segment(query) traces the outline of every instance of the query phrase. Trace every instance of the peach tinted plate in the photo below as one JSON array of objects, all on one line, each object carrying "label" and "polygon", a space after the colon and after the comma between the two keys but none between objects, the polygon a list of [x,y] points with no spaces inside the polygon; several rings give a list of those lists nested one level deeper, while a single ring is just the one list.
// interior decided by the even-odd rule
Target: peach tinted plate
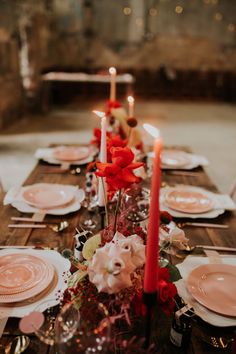
[{"label": "peach tinted plate", "polygon": [[187,282],[187,286],[189,291],[194,298],[200,303],[204,306],[213,311],[223,315],[230,316],[236,316],[236,266],[229,265],[225,264],[205,264],[207,265],[202,265],[194,269],[189,275]]},{"label": "peach tinted plate", "polygon": [[171,189],[170,191],[165,194],[165,203],[169,208],[185,213],[203,213],[212,210],[213,206],[213,202],[206,194],[196,191],[189,189]]},{"label": "peach tinted plate", "polygon": [[190,161],[190,159],[186,153],[182,151],[166,150],[162,152],[161,157],[161,162],[164,168],[165,167],[180,168],[186,166]]},{"label": "peach tinted plate", "polygon": [[48,264],[42,259],[34,256],[29,255],[17,254],[11,254],[4,256],[0,257],[0,294],[11,294],[21,292],[34,286],[41,281],[42,281],[47,272],[47,268]]},{"label": "peach tinted plate", "polygon": [[53,157],[58,160],[61,161],[67,162],[83,160],[86,159],[89,155],[90,150],[89,149],[88,147],[68,147],[64,146],[66,147],[61,147],[55,148],[55,150],[53,152]]},{"label": "peach tinted plate", "polygon": [[69,190],[62,185],[56,184],[36,184],[27,188],[22,194],[22,196],[25,202],[31,205],[41,209],[53,208],[61,206],[71,202],[74,197],[74,194],[72,190]]},{"label": "peach tinted plate", "polygon": [[15,300],[15,296],[18,299],[19,296],[24,298],[28,298],[32,290],[35,295],[46,288],[51,281],[54,274],[54,269],[48,262],[41,258],[29,255],[17,254],[12,254],[0,257],[0,264],[2,265],[0,268],[0,302],[4,302],[21,301],[21,300]]}]

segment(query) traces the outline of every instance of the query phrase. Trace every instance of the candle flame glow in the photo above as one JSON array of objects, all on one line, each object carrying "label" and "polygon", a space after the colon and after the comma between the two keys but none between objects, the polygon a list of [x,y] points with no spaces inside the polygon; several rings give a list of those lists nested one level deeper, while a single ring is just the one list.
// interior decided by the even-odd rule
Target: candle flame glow
[{"label": "candle flame glow", "polygon": [[134,103],[134,98],[132,96],[128,96],[127,99],[128,102],[130,103]]},{"label": "candle flame glow", "polygon": [[110,75],[116,75],[116,68],[114,67],[110,67],[109,70]]},{"label": "candle flame glow", "polygon": [[99,117],[99,118],[103,118],[105,116],[105,112],[95,110],[91,111]]},{"label": "candle flame glow", "polygon": [[155,138],[159,138],[160,137],[160,133],[159,129],[158,129],[150,124],[143,124],[143,128],[153,137]]}]

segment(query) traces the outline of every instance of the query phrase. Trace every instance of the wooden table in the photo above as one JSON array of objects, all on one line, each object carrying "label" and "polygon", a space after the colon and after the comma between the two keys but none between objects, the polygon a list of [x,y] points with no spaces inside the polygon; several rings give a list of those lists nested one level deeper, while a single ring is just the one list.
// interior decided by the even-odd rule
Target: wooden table
[{"label": "wooden table", "polygon": [[[49,109],[51,92],[54,84],[55,85],[58,83],[91,83],[106,84],[110,84],[110,74],[91,74],[80,72],[49,72],[42,75],[41,76],[42,89],[41,100],[41,107],[43,111],[47,111]],[[128,73],[123,73],[125,74],[120,74],[116,75],[116,83],[120,85],[126,85],[126,92],[128,96],[132,91],[132,85],[134,84],[135,80],[134,76]]]},{"label": "wooden table", "polygon": [[[20,216],[22,214],[9,205],[0,207],[0,218],[1,222],[0,233],[0,245],[32,245],[62,249],[72,247],[75,228],[78,224],[83,210],[65,216],[46,216],[45,221],[50,220],[58,221],[66,218],[69,222],[69,227],[61,233],[56,233],[49,229],[9,229],[7,224],[11,223],[11,216]],[[236,247],[236,224],[235,213],[227,212],[213,220],[209,220],[209,222],[221,222],[229,225],[229,229],[196,228],[188,227],[185,228],[186,235],[190,240],[190,245],[199,244],[207,244]],[[68,173],[58,174],[51,174],[45,173],[48,167],[47,163],[39,162],[25,182],[25,185],[42,182],[78,185],[83,187],[85,171],[83,168],[81,175],[72,175]],[[200,167],[193,170],[198,176],[179,176],[173,175],[168,171],[163,171],[162,176],[162,180],[168,183],[181,183],[204,187],[212,191],[218,191],[212,183],[203,169]],[[208,353],[215,353],[216,349],[208,345],[199,339],[199,327],[194,325],[193,328],[191,344],[187,353],[201,354]],[[160,322],[160,353],[181,353],[181,351],[171,345],[168,340],[169,332],[169,321],[165,324]],[[12,339],[16,334],[20,334],[17,319],[9,319],[4,334],[1,340],[3,344]],[[39,342],[36,337],[32,336],[30,346],[25,353],[34,353],[41,354],[53,352],[53,348],[49,348],[44,344]],[[231,353],[231,348],[224,350],[217,350],[217,353]],[[228,333],[228,329],[224,328],[219,331],[222,336]],[[179,262],[178,258],[172,258],[173,263]],[[207,330],[212,330],[212,326],[206,326]]]}]

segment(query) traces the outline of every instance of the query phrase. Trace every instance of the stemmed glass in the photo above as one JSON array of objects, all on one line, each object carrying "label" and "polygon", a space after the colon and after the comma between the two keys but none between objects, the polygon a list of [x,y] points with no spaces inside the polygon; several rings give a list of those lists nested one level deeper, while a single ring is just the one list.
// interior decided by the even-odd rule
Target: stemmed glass
[{"label": "stemmed glass", "polygon": [[95,213],[97,206],[97,195],[96,191],[94,187],[94,178],[95,178],[93,173],[86,173],[85,192],[85,198],[82,205],[87,209],[83,212],[83,213],[80,219],[79,225],[83,230],[87,230],[93,232],[95,231],[98,225],[98,221],[96,217]]},{"label": "stemmed glass", "polygon": [[134,185],[133,187],[127,190],[126,191],[123,197],[122,204],[122,209],[127,212],[126,213],[126,218],[130,221],[134,223],[139,223],[147,219],[149,215],[150,194],[150,190],[148,188],[140,186],[141,185]]},{"label": "stemmed glass", "polygon": [[59,314],[57,318],[56,334],[57,348],[57,353],[62,354],[71,353],[72,350],[75,353],[83,353],[87,354],[92,353],[105,353],[108,348],[110,339],[110,323],[107,310],[102,303],[97,303],[92,301],[87,303],[78,310],[79,318],[78,324],[73,335],[68,338],[68,334],[71,328],[70,321],[70,312],[74,313],[74,308],[76,308],[76,304],[72,303],[65,306]]},{"label": "stemmed glass", "polygon": [[[69,340],[75,333],[78,327],[80,319],[79,311],[74,306],[70,306],[67,304],[60,309],[60,305],[55,305],[55,300],[52,300],[51,303],[47,301],[49,307],[43,312],[44,320],[40,328],[35,328],[34,334],[43,342],[48,345],[58,345],[62,342]],[[41,304],[34,310],[40,312],[40,307],[43,305]],[[60,319],[60,313],[63,317],[63,323]]]}]

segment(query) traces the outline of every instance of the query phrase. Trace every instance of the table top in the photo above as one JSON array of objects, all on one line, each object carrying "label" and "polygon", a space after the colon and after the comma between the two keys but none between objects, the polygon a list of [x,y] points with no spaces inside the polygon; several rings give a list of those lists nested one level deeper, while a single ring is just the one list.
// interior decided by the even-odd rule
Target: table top
[{"label": "table top", "polygon": [[[0,231],[0,246],[12,245],[17,246],[28,245],[53,248],[61,250],[65,248],[72,248],[73,244],[73,235],[75,235],[75,229],[78,224],[82,214],[85,210],[82,208],[78,211],[65,216],[46,216],[44,221],[59,221],[65,218],[69,223],[69,227],[60,233],[56,233],[50,229],[9,229],[8,224],[12,223],[11,216],[22,216],[24,215],[11,206],[0,206],[0,218],[1,222]],[[189,237],[190,245],[201,244],[236,247],[236,220],[234,212],[227,212],[212,220],[206,222],[223,223],[230,225],[228,229],[220,229],[192,227],[185,226],[184,230],[188,239]],[[25,185],[44,182],[77,185],[83,188],[85,179],[85,170],[83,167],[80,175],[73,175],[69,173],[47,173],[49,164],[40,161],[33,170],[25,182]],[[217,191],[216,187],[209,178],[203,168],[199,167],[194,169],[195,175],[174,175],[168,170],[162,171],[162,181],[171,184],[180,183],[203,187],[211,191]],[[197,325],[193,325],[192,339],[187,353],[203,354],[206,353],[213,353],[216,349],[210,346],[199,339],[199,333],[206,330],[212,330],[211,325],[203,329]],[[160,324],[160,353],[180,352],[170,344],[168,339],[169,335],[170,325],[167,318],[167,325]],[[18,319],[9,319],[2,338],[2,344],[9,342],[15,335],[20,334],[18,327]],[[46,344],[41,343],[36,337],[31,336],[31,343],[25,353],[44,353],[53,352],[53,348],[49,348]],[[228,328],[218,329],[222,336],[228,333]],[[231,353],[231,348],[217,350],[217,352]],[[171,261],[176,264],[181,261],[178,258],[172,257]],[[54,167],[50,165],[50,170]]]},{"label": "table top", "polygon": [[[108,74],[89,74],[81,72],[48,72],[48,73],[41,75],[42,82],[43,81],[63,81],[74,82],[72,81],[79,82],[91,82],[106,83],[110,83],[110,75]],[[125,74],[120,74],[116,75],[116,83],[126,84],[130,84],[134,83],[135,79],[134,76],[128,73],[123,73]]]}]

